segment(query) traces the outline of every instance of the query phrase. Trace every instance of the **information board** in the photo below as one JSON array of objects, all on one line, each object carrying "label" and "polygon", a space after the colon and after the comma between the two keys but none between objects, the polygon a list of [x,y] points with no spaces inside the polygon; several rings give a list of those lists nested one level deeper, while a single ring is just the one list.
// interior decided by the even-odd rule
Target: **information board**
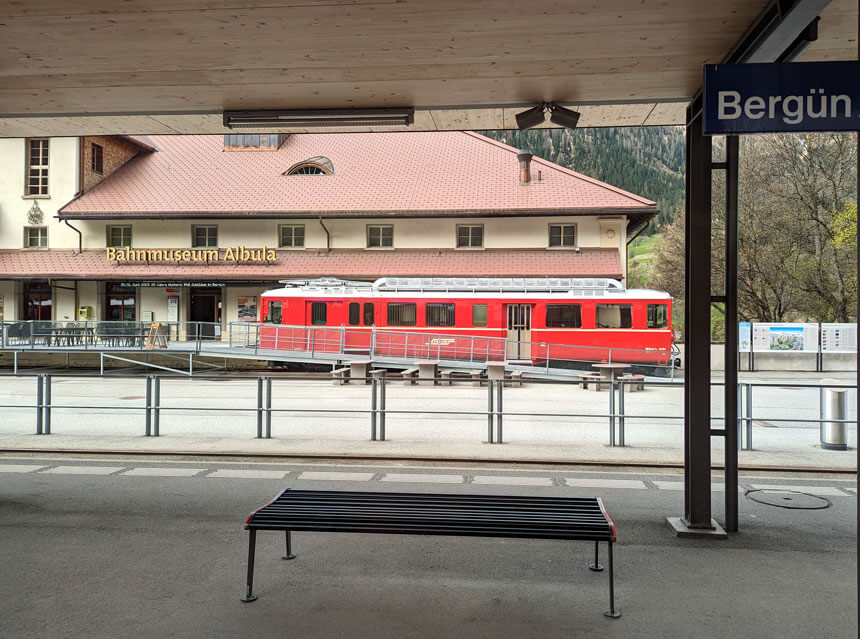
[{"label": "information board", "polygon": [[821,351],[827,353],[854,353],[857,349],[857,325],[853,323],[823,323],[821,337]]},{"label": "information board", "polygon": [[740,322],[738,326],[738,350],[741,352],[749,352],[751,349],[752,334],[751,336],[751,322]]},{"label": "information board", "polygon": [[818,335],[819,331],[818,324],[810,323],[755,323],[752,328],[752,352],[804,352],[817,353],[819,349]]}]

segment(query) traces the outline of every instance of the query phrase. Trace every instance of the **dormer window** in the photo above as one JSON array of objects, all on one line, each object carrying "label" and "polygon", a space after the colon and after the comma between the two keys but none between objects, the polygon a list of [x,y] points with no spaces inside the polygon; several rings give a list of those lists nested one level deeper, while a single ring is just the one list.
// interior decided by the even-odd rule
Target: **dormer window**
[{"label": "dormer window", "polygon": [[334,173],[332,161],[325,157],[320,156],[304,160],[295,164],[286,171],[283,175],[331,175]]}]

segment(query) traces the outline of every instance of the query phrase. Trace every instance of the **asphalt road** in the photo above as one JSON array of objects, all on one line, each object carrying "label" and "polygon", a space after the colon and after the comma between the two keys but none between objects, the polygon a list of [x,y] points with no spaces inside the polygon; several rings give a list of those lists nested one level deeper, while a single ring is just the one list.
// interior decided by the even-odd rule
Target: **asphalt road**
[{"label": "asphalt road", "polygon": [[[683,493],[676,489],[679,476],[466,466],[439,463],[436,467],[315,465],[159,460],[133,457],[83,461],[66,457],[6,456],[0,463],[0,637],[470,637],[716,637],[853,637],[857,631],[856,483],[840,478],[742,477],[742,486],[788,485],[825,495],[832,505],[822,510],[792,510],[761,504],[741,496],[741,532],[724,541],[680,539],[670,534],[663,517],[681,514]],[[594,547],[584,542],[305,533],[294,535],[295,561],[282,562],[282,534],[258,534],[256,603],[241,604],[247,546],[242,524],[247,513],[271,499],[278,490],[293,486],[302,488],[518,494],[602,497],[617,526],[617,603],[624,616],[607,620],[607,576],[586,570]],[[721,519],[721,494],[715,493],[715,517]],[[825,502],[793,493],[799,502]]]}]

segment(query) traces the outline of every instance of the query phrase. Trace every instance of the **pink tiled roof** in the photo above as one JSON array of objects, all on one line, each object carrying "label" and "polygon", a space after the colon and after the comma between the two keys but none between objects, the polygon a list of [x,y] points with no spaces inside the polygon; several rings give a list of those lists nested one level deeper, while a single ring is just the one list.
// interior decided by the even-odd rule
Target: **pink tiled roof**
[{"label": "pink tiled roof", "polygon": [[[380,215],[412,212],[469,214],[614,211],[654,213],[656,203],[535,157],[532,163],[533,181],[530,186],[520,186],[516,149],[471,132],[294,134],[276,151],[224,151],[222,136],[150,136],[146,139],[157,151],[140,155],[95,187],[61,209],[61,217],[114,214],[138,215],[237,214],[351,214]],[[334,176],[281,175],[294,164],[316,156],[328,157],[334,165]]]},{"label": "pink tiled roof", "polygon": [[276,280],[288,278],[330,276],[348,278],[373,279],[384,276],[598,276],[620,278],[623,272],[617,249],[595,249],[582,249],[578,252],[553,250],[490,250],[480,251],[424,250],[370,251],[358,250],[310,251],[276,251],[277,261],[265,265],[226,263],[199,264],[131,263],[117,264],[106,260],[104,250],[85,250],[79,254],[69,250],[28,251],[24,250],[0,250],[0,270],[6,278],[141,280],[183,281]]}]

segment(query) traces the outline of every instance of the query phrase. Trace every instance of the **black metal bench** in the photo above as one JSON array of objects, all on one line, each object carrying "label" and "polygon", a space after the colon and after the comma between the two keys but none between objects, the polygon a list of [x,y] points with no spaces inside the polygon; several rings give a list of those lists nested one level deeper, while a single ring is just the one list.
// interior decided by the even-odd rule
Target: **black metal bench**
[{"label": "black metal bench", "polygon": [[242,601],[249,602],[258,599],[253,593],[253,582],[256,536],[258,530],[286,531],[286,553],[282,559],[293,559],[291,531],[376,533],[579,540],[595,541],[594,563],[588,567],[595,572],[604,569],[598,562],[599,542],[606,541],[608,550],[610,609],[603,614],[613,618],[621,616],[614,604],[613,544],[616,540],[615,527],[599,498],[571,498],[448,494],[326,491],[297,490],[287,489],[278,494],[273,501],[253,512],[246,518],[245,529],[249,530],[247,589]]}]

